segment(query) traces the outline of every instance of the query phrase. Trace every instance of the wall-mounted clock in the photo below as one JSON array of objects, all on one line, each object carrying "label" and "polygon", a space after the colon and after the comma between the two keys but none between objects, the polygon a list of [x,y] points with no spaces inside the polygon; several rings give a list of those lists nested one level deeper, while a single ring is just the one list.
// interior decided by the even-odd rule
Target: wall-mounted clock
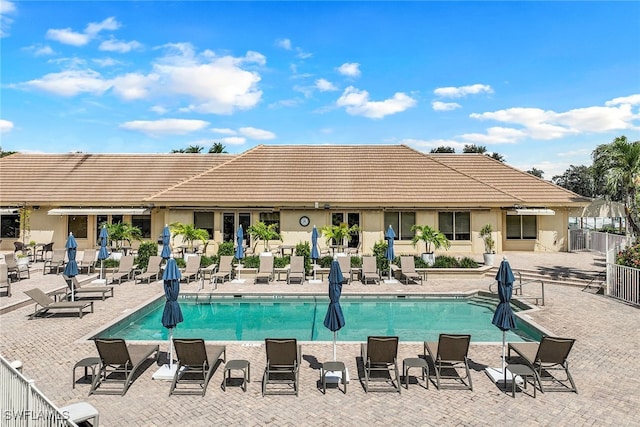
[{"label": "wall-mounted clock", "polygon": [[304,227],[308,226],[310,223],[310,221],[308,217],[306,216],[301,216],[299,220],[300,225]]}]

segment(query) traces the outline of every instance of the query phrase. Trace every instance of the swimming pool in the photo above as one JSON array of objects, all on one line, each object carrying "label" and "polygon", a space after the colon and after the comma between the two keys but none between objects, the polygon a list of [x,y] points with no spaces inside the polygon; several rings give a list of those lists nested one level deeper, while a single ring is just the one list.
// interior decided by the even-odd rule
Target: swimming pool
[{"label": "swimming pool", "polygon": [[[214,297],[199,302],[193,296],[180,296],[179,301],[185,320],[173,330],[174,337],[187,338],[201,338],[214,341],[262,341],[267,337],[294,337],[301,341],[332,341],[333,335],[323,324],[329,301],[327,297],[297,296],[270,296]],[[497,342],[502,340],[502,332],[490,323],[498,300],[476,297],[443,298],[382,296],[342,296],[341,303],[347,325],[338,332],[338,341],[365,341],[368,335],[397,335],[403,341],[437,340],[438,333],[471,333],[473,342]],[[168,330],[161,325],[161,318],[165,301],[162,297],[93,336],[123,338],[127,340],[164,340],[168,338]],[[536,328],[518,318],[517,323],[518,329],[507,333],[508,341],[538,341],[542,335]]]}]

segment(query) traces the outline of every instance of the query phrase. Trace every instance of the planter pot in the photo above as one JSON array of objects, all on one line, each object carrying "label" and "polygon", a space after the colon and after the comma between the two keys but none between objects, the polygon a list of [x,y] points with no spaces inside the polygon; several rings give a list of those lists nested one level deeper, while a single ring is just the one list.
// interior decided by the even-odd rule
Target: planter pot
[{"label": "planter pot", "polygon": [[29,259],[28,257],[19,257],[21,258],[17,258],[16,263],[19,265],[29,265],[30,260]]},{"label": "planter pot", "polygon": [[121,261],[120,260],[123,254],[120,252],[113,252],[110,254],[110,258],[117,261]]},{"label": "planter pot", "polygon": [[429,266],[433,266],[435,262],[435,253],[431,252],[433,253],[422,253],[421,256],[422,260]]},{"label": "planter pot", "polygon": [[484,261],[484,265],[489,266],[494,266],[495,260],[495,254],[493,253],[484,253],[483,256]]}]

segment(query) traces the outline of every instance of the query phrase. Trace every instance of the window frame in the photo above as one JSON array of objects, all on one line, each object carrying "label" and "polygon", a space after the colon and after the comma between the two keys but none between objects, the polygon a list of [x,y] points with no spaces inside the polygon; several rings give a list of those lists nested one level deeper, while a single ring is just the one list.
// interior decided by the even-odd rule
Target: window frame
[{"label": "window frame", "polygon": [[[471,211],[438,211],[438,225],[439,231],[443,233],[449,241],[462,241],[467,242],[471,241]],[[462,214],[468,217],[467,225],[468,229],[463,232],[458,232],[458,226],[462,226],[458,223],[457,216],[462,216]],[[451,231],[450,233],[443,231],[443,223],[442,216],[447,214],[451,214]]]}]

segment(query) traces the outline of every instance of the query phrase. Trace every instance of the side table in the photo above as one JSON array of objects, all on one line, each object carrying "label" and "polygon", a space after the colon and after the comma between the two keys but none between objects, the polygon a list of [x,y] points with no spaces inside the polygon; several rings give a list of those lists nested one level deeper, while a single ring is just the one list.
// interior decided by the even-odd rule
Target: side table
[{"label": "side table", "polygon": [[512,397],[515,398],[516,386],[516,377],[521,376],[524,384],[524,389],[528,388],[527,387],[527,377],[532,377],[533,389],[533,397],[536,398],[536,375],[534,371],[528,366],[520,364],[510,364],[506,366],[505,373],[505,379],[504,384],[506,385],[507,381],[507,377],[506,373],[507,369],[511,374]]},{"label": "side table", "polygon": [[346,394],[347,390],[347,381],[346,368],[343,362],[337,361],[330,361],[323,363],[320,371],[323,390],[323,393],[326,394],[326,377],[329,372],[341,372],[341,381],[344,387],[343,393]]},{"label": "side table", "polygon": [[223,391],[226,391],[226,386],[227,380],[231,381],[231,370],[242,370],[243,375],[241,387],[245,393],[247,388],[247,383],[250,382],[250,362],[246,360],[229,360],[225,365],[223,376],[223,380],[222,387]]},{"label": "side table", "polygon": [[409,372],[411,368],[421,368],[421,376],[425,383],[425,388],[428,389],[429,387],[429,370],[428,365],[426,360],[422,358],[407,358],[403,360],[403,375],[405,379],[405,383],[407,390],[409,385]]},{"label": "side table", "polygon": [[88,377],[88,368],[91,368],[92,374],[92,382],[95,376],[95,368],[101,363],[101,359],[98,357],[89,357],[81,360],[76,363],[73,368],[73,383],[72,388],[75,388],[76,380],[76,369],[79,367],[84,367],[84,378]]}]

